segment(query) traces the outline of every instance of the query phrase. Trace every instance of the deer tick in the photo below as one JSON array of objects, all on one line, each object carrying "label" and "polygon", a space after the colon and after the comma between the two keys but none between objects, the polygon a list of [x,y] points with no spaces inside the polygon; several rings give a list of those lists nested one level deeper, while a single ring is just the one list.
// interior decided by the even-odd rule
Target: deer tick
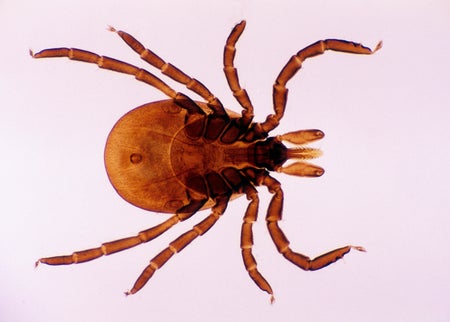
[{"label": "deer tick", "polygon": [[[173,214],[169,219],[134,236],[104,243],[100,247],[75,252],[71,255],[40,258],[36,264],[63,265],[86,262],[102,256],[125,250],[156,238],[176,224],[189,218],[202,209],[212,209],[206,218],[171,242],[168,246],[152,259],[127,294],[133,294],[139,291],[149,280],[174,254],[179,252],[196,238],[207,232],[217,221],[224,212],[229,201],[243,194],[250,201],[243,217],[240,244],[244,265],[252,280],[273,299],[273,292],[270,285],[258,270],[256,261],[252,253],[253,240],[252,225],[257,220],[259,199],[256,187],[265,185],[272,196],[266,215],[267,228],[278,251],[288,260],[303,270],[318,270],[340,259],[352,249],[364,251],[360,246],[344,246],[312,259],[291,249],[287,238],[279,226],[282,215],[283,201],[283,191],[280,183],[270,175],[270,170],[302,177],[319,177],[325,172],[322,168],[304,161],[320,156],[321,151],[307,145],[324,137],[324,133],[316,129],[300,130],[277,136],[269,136],[270,132],[278,126],[284,114],[288,93],[286,84],[302,66],[303,60],[322,54],[327,50],[357,54],[371,54],[381,48],[381,42],[372,50],[358,43],[335,39],[320,40],[293,55],[278,75],[273,86],[273,102],[274,114],[269,114],[264,122],[253,122],[254,109],[246,90],[240,86],[237,70],[234,66],[235,46],[245,27],[246,22],[242,21],[234,27],[226,42],[223,55],[224,73],[234,97],[242,107],[241,114],[225,109],[220,101],[199,81],[187,75],[146,48],[130,34],[110,28],[114,32],[145,61],[167,76],[203,98],[204,102],[194,101],[184,94],[177,92],[160,79],[146,70],[118,60],[76,48],[53,48],[30,54],[35,58],[64,57],[74,60],[96,64],[101,68],[132,75],[138,80],[154,87],[167,95],[169,99],[145,104],[132,110],[119,119],[111,131],[107,140],[104,155],[105,168],[111,183],[122,198],[134,205],[149,211]],[[295,148],[287,148],[282,142],[289,142]]]}]

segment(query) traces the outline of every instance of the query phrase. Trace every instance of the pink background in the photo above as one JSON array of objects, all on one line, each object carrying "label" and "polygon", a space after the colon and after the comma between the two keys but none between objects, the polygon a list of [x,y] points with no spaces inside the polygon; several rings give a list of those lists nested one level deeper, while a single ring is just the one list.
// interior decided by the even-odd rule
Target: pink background
[{"label": "pink background", "polygon": [[[204,1],[132,1],[119,5],[117,1],[36,1],[0,0],[0,27],[3,35],[0,68],[1,219],[0,232],[0,321],[450,321],[450,270],[449,138],[450,112],[450,3],[444,0],[422,1]],[[344,260],[318,272],[303,272],[280,256],[272,244],[263,220],[270,194],[261,187],[260,222],[255,225],[255,254],[261,271],[275,289],[276,303],[270,306],[269,297],[253,284],[243,266],[239,246],[240,225],[247,202],[243,197],[231,203],[225,215],[214,228],[175,257],[137,294],[126,298],[122,292],[130,288],[149,260],[177,236],[208,214],[201,213],[151,243],[85,264],[65,267],[32,266],[40,256],[66,254],[139,232],[164,220],[165,216],[142,211],[121,200],[109,183],[103,165],[103,149],[107,134],[117,119],[127,111],[146,102],[165,99],[165,95],[129,77],[65,59],[32,60],[27,51],[62,46],[79,47],[147,67],[118,37],[105,29],[110,25],[129,31],[160,56],[201,81],[230,108],[240,112],[222,73],[222,53],[225,40],[234,24],[245,18],[248,25],[238,44],[236,64],[256,110],[256,120],[263,120],[272,109],[271,86],[279,71],[293,53],[320,38],[341,38],[360,42],[372,47],[382,38],[385,47],[372,57],[332,53],[305,62],[303,70],[288,84],[290,94],[285,117],[273,135],[302,128],[319,128],[327,134],[324,140],[316,144],[324,150],[324,156],[316,162],[327,170],[322,178],[310,179],[274,174],[284,184],[285,204],[283,227],[294,249],[312,256],[349,243],[366,246],[368,253],[351,252]],[[187,90],[169,81],[177,90]]]}]

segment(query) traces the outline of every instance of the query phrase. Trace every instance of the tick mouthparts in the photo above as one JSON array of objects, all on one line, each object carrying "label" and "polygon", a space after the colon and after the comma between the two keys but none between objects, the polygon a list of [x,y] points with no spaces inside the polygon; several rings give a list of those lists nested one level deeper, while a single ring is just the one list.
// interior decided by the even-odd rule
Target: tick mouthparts
[{"label": "tick mouthparts", "polygon": [[299,160],[313,159],[321,156],[323,152],[319,149],[303,146],[313,142],[319,140],[323,138],[325,134],[321,130],[315,129],[309,129],[305,130],[300,130],[286,133],[277,137],[282,141],[286,141],[298,146],[287,150],[287,158],[290,159],[301,159]]},{"label": "tick mouthparts", "polygon": [[291,175],[303,177],[319,177],[323,175],[324,171],[324,169],[318,166],[302,161],[298,161],[284,167],[281,167],[276,171]]},{"label": "tick mouthparts", "polygon": [[305,160],[312,159],[320,157],[323,153],[320,149],[313,148],[307,147],[297,147],[295,148],[289,148],[287,151],[287,158],[290,159],[294,159]]},{"label": "tick mouthparts", "polygon": [[291,132],[286,133],[282,135],[278,136],[278,139],[282,141],[286,141],[296,145],[302,145],[307,144],[321,139],[326,135],[321,130],[315,129],[309,129],[305,130],[302,130]]}]

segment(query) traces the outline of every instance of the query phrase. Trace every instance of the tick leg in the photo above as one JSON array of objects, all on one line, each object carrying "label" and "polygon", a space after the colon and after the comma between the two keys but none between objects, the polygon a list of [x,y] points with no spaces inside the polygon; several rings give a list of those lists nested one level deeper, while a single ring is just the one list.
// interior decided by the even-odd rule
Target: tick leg
[{"label": "tick leg", "polygon": [[216,203],[212,208],[211,214],[198,224],[196,225],[190,230],[181,235],[169,244],[169,246],[162,251],[151,260],[149,265],[144,270],[138,278],[131,290],[124,293],[127,295],[133,294],[139,291],[149,280],[153,276],[154,272],[163,266],[174,254],[179,252],[183,249],[195,239],[208,231],[217,221],[224,212],[227,206],[229,200],[229,196],[220,196],[216,198]]},{"label": "tick leg", "polygon": [[219,99],[212,94],[201,82],[184,73],[176,67],[171,64],[166,62],[149,49],[145,48],[140,42],[131,35],[123,31],[117,30],[110,26],[110,30],[117,33],[125,42],[130,47],[137,53],[139,54],[142,59],[161,71],[165,75],[184,85],[207,101],[209,106],[213,109],[216,114],[223,115],[226,113]]},{"label": "tick leg", "polygon": [[177,210],[177,213],[167,220],[160,224],[146,230],[140,232],[135,236],[125,238],[109,242],[104,243],[99,247],[81,251],[77,251],[70,255],[56,256],[55,257],[41,258],[36,262],[36,266],[40,263],[51,265],[66,265],[86,262],[105,255],[108,255],[134,247],[140,244],[145,243],[159,236],[176,224],[189,218],[199,210],[205,203],[207,199],[196,199],[189,196],[190,202],[186,205]]},{"label": "tick leg", "polygon": [[[183,94],[177,92],[156,76],[145,70],[128,63],[124,62],[105,56],[101,56],[91,52],[75,48],[52,48],[43,50],[37,53],[29,52],[33,58],[42,58],[65,57],[73,60],[96,64],[101,68],[135,76],[136,79],[154,87],[173,99],[177,102],[183,102],[187,100],[187,97]],[[179,104],[180,107],[187,109],[190,114],[197,114],[201,112],[198,107],[192,108],[196,104]]]},{"label": "tick leg", "polygon": [[148,84],[161,91],[168,96],[175,99],[177,97],[177,93],[169,86],[157,77],[145,70],[124,62],[105,56],[101,56],[91,52],[75,48],[52,48],[43,50],[37,53],[29,52],[33,58],[69,57],[69,59],[96,64],[101,68],[135,76],[136,79]]},{"label": "tick leg", "polygon": [[273,101],[275,114],[269,115],[265,121],[266,122],[261,123],[262,130],[267,133],[277,127],[284,113],[286,105],[288,90],[286,87],[286,83],[293,77],[302,66],[302,63],[308,58],[323,54],[327,50],[357,54],[372,54],[381,48],[382,42],[378,43],[374,50],[373,50],[358,43],[335,39],[328,39],[324,40],[321,40],[301,50],[291,58],[281,71],[276,80],[273,86]]},{"label": "tick leg", "polygon": [[36,262],[36,266],[40,263],[51,265],[66,265],[86,262],[105,255],[108,255],[134,247],[140,244],[145,243],[157,237],[165,232],[180,221],[183,221],[191,217],[205,202],[199,202],[193,201],[189,205],[182,208],[183,212],[178,213],[162,223],[149,229],[140,232],[135,236],[125,238],[109,242],[104,243],[99,247],[81,251],[77,251],[70,255],[57,256],[53,257],[41,258]]},{"label": "tick leg", "polygon": [[340,259],[352,249],[355,249],[359,251],[366,251],[363,247],[350,245],[336,249],[312,259],[302,254],[294,252],[289,246],[289,241],[281,229],[278,225],[278,221],[280,221],[282,216],[283,198],[283,192],[280,183],[266,173],[263,178],[262,184],[268,187],[269,191],[274,194],[269,206],[266,218],[268,229],[272,239],[278,250],[283,256],[297,266],[304,270],[318,270]]},{"label": "tick leg", "polygon": [[271,295],[271,302],[274,301],[273,291],[270,285],[257,269],[257,263],[252,253],[253,241],[252,225],[257,219],[259,200],[256,189],[252,186],[249,185],[244,189],[248,199],[251,200],[246,211],[243,221],[241,233],[241,247],[242,255],[245,267],[253,281],[256,283],[259,288]]},{"label": "tick leg", "polygon": [[242,114],[242,118],[245,125],[249,125],[254,115],[254,109],[246,90],[242,88],[239,82],[238,74],[237,70],[234,66],[234,60],[236,52],[235,46],[245,27],[246,23],[245,21],[241,21],[240,23],[236,25],[230,34],[226,42],[224,50],[223,60],[224,68],[224,72],[230,88],[234,96],[242,107],[243,109]]}]

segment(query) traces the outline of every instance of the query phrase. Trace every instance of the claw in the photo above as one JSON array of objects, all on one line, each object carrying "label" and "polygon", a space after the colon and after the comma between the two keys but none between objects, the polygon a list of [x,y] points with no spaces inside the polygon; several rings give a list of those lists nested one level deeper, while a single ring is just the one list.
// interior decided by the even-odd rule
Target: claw
[{"label": "claw", "polygon": [[367,252],[365,248],[361,246],[350,246],[354,249],[362,252]]},{"label": "claw", "polygon": [[109,25],[108,26],[107,30],[113,32],[117,32],[117,30],[113,27]]},{"label": "claw", "polygon": [[381,49],[383,45],[383,41],[379,41],[374,50],[373,49],[373,53],[374,53],[380,49]]}]

